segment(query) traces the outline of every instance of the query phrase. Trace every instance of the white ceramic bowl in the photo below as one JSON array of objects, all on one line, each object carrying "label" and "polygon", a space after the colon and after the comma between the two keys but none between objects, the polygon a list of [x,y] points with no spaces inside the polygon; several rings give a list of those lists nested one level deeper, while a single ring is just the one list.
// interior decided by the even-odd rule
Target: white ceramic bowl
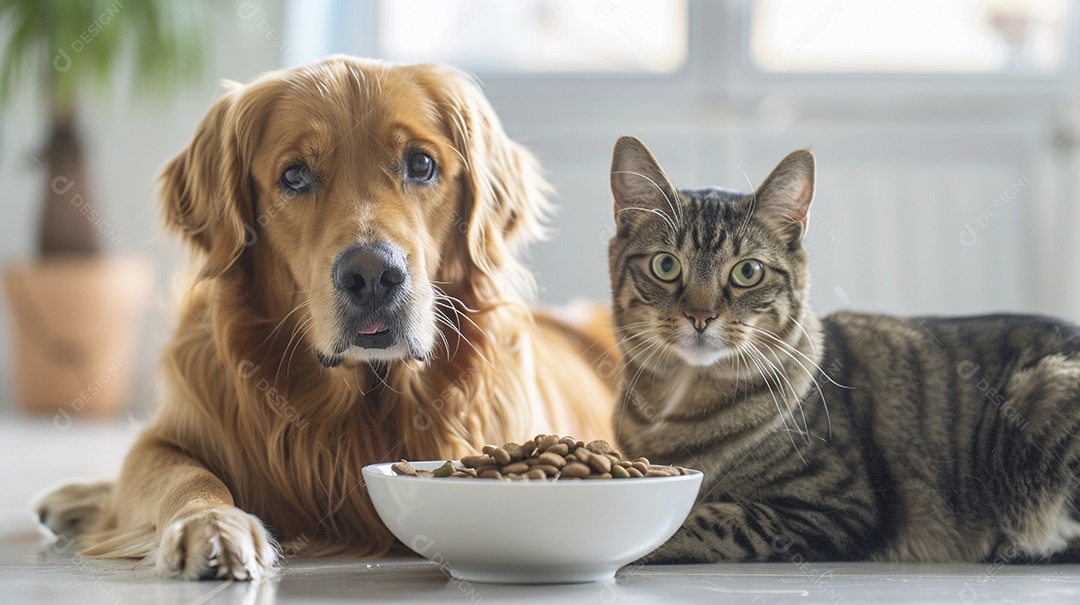
[{"label": "white ceramic bowl", "polygon": [[[363,467],[365,483],[376,510],[393,534],[408,547],[442,566],[455,578],[475,582],[512,583],[557,583],[597,581],[613,577],[618,568],[651,552],[674,534],[689,514],[702,483],[701,472],[672,477],[575,481],[512,481],[394,476],[390,462]],[[433,470],[445,462],[412,462],[417,469]]]}]

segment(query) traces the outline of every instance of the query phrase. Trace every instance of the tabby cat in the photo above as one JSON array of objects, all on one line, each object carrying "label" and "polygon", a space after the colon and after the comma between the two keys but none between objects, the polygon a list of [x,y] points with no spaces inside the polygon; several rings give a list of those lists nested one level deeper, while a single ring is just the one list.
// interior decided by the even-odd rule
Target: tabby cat
[{"label": "tabby cat", "polygon": [[808,304],[808,259],[802,241],[814,192],[815,160],[810,151],[798,150],[784,159],[753,194],[714,188],[676,191],[647,147],[635,137],[622,137],[615,145],[611,177],[617,228],[609,254],[616,328],[627,371],[614,423],[623,450],[658,462],[702,469],[706,475],[697,505],[677,534],[646,559],[651,562],[685,562],[865,559],[914,562],[1037,561],[1053,555],[1073,557],[1080,542],[1080,327],[1047,318],[1011,315],[956,318],[898,317],[841,312],[818,320]]}]

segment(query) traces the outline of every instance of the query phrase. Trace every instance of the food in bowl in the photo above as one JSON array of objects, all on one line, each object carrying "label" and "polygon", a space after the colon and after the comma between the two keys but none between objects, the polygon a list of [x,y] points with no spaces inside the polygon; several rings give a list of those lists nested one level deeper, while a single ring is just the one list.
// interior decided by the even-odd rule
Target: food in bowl
[{"label": "food in bowl", "polygon": [[462,457],[460,466],[448,461],[434,470],[417,469],[405,460],[391,466],[396,475],[430,477],[543,480],[616,479],[688,475],[689,470],[681,467],[652,465],[647,458],[626,459],[605,440],[597,440],[586,443],[570,436],[538,435],[523,444],[507,443],[502,446],[485,445],[480,455]]}]

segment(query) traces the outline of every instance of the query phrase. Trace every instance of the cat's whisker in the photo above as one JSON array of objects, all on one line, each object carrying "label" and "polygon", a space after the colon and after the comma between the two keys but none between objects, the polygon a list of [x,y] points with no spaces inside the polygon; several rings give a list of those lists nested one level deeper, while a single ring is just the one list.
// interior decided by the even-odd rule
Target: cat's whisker
[{"label": "cat's whisker", "polygon": [[831,383],[838,388],[849,389],[852,387],[838,383],[812,358],[777,335],[768,330],[759,327],[744,323],[738,324],[744,327],[761,333],[767,336],[786,349],[802,358],[808,363]]},{"label": "cat's whisker", "polygon": [[[655,353],[655,351],[660,350],[661,343],[656,343],[646,351],[652,351],[635,373],[631,379],[624,388],[623,404],[620,410],[620,419],[619,424],[621,428],[621,419],[629,400],[635,396],[635,390],[637,382],[644,371],[647,363]],[[617,430],[616,435],[616,439],[620,438],[620,434]]]},{"label": "cat's whisker", "polygon": [[811,364],[818,373],[840,388],[851,388],[839,384],[834,380],[812,359],[795,347],[768,330],[744,324],[749,328],[772,339],[781,346],[779,350],[789,356],[810,378],[814,387],[818,392],[826,418],[829,438],[831,438],[833,429],[831,415],[826,397],[820,383],[817,379],[815,373],[810,371],[794,354],[797,354]]},{"label": "cat's whisker", "polygon": [[[777,354],[775,349],[771,347],[767,347],[772,354],[776,362],[778,369],[782,374],[792,394],[800,415],[803,421],[804,433],[808,443],[810,438],[809,424],[806,418],[803,403],[803,393],[797,392],[792,384],[786,367]],[[814,380],[812,375],[809,375],[810,381]]]},{"label": "cat's whisker", "polygon": [[[612,174],[628,174],[641,177],[650,183],[659,191],[666,201],[674,216],[676,216],[680,225],[682,221],[681,210],[679,206],[672,201],[665,190],[656,182],[644,174],[634,171],[613,171]],[[671,191],[676,195],[678,195],[675,188],[665,173],[661,170],[661,174],[669,186]]]},{"label": "cat's whisker", "polygon": [[[671,353],[671,349],[668,347],[661,347],[659,351],[660,357],[656,360],[655,365],[663,368]],[[657,380],[659,379],[663,380],[665,378],[658,373],[653,373],[652,388],[657,388]],[[678,386],[673,385],[669,392],[673,393]]]},{"label": "cat's whisker", "polygon": [[763,380],[768,389],[776,407],[779,416],[784,423],[785,432],[793,430],[788,425],[788,418],[791,417],[794,423],[794,418],[785,396],[785,407],[789,408],[786,415],[780,407],[779,401],[773,388],[774,382],[779,389],[781,387],[777,379],[759,360],[761,353],[748,343],[740,344],[747,353],[747,359],[755,366],[758,374]]},{"label": "cat's whisker", "polygon": [[[812,384],[817,391],[822,402],[822,406],[825,413],[828,427],[828,434],[831,439],[832,433],[832,426],[831,413],[829,412],[827,399],[815,374],[808,369],[792,352],[801,353],[800,351],[767,330],[762,329],[758,329],[760,333],[773,339],[782,346],[778,348],[774,348],[767,343],[759,341],[758,342],[769,348],[775,356],[777,350],[790,357],[792,361],[796,363],[810,379]],[[811,360],[810,361],[818,372],[825,375],[818,365]],[[799,396],[800,408],[803,399]],[[753,337],[757,335],[750,335]]]},{"label": "cat's whisker", "polygon": [[[639,357],[648,354],[662,345],[658,338],[648,330],[640,333],[635,333],[626,338],[620,338],[619,347],[623,352],[623,357],[628,367],[636,362]],[[621,436],[622,420],[629,402],[634,396],[634,391],[638,378],[645,369],[645,362],[638,367],[634,375],[622,387],[621,403],[615,425],[615,436],[617,442]]]},{"label": "cat's whisker", "polygon": [[[778,399],[772,385],[764,368],[758,360],[754,357],[755,353],[760,356],[760,352],[750,345],[747,349],[749,359],[757,368],[759,373],[762,377],[771,395],[780,418],[783,423],[785,431],[788,435],[794,450],[805,465],[806,461],[799,449],[793,434],[794,431],[788,427],[787,417],[782,410]],[[795,418],[792,418],[793,423]]]},{"label": "cat's whisker", "polygon": [[[794,430],[800,434],[809,444],[809,426],[802,407],[800,394],[796,391],[789,378],[783,364],[774,364],[756,345],[753,340],[746,343],[758,354],[761,361],[768,369],[776,382],[794,426]],[[803,422],[803,429],[800,429],[791,402],[786,395],[789,390]]]},{"label": "cat's whisker", "polygon": [[794,315],[788,314],[787,316],[800,330],[803,334],[810,345],[811,352],[816,354],[816,348],[815,339],[811,337],[809,333],[802,324]]},{"label": "cat's whisker", "polygon": [[[753,373],[750,367],[749,361],[747,359],[748,354],[744,349],[743,345],[739,344],[736,348],[739,358],[746,370],[747,374],[747,381],[748,385],[746,388],[748,393],[750,394],[753,383]],[[734,393],[734,397],[738,397],[738,384]],[[737,367],[736,375],[737,379],[740,377]]]},{"label": "cat's whisker", "polygon": [[636,329],[641,327],[653,325],[655,322],[651,320],[647,320],[624,325],[616,327],[614,331],[617,335],[624,332],[630,332]]},{"label": "cat's whisker", "polygon": [[640,338],[641,342],[634,344],[632,348],[625,350],[624,357],[628,363],[637,363],[637,359],[642,356],[648,355],[645,360],[641,363],[634,374],[622,389],[623,393],[618,419],[616,423],[616,440],[618,440],[621,434],[622,419],[629,401],[633,397],[637,382],[645,370],[650,359],[664,344],[656,335],[649,332],[642,332],[627,340],[632,340],[636,337]]},{"label": "cat's whisker", "polygon": [[736,354],[735,371],[735,386],[733,392],[732,399],[733,401],[737,400],[740,383],[740,364],[745,362],[743,358],[744,354],[741,349],[741,345],[736,345],[734,348]]},{"label": "cat's whisker", "polygon": [[[631,361],[632,361],[640,366],[628,386],[632,389],[641,375],[647,367],[648,363],[658,350],[663,347],[663,343],[659,342],[648,342],[645,347],[641,348]],[[645,359],[638,364],[638,359],[645,356]]]},{"label": "cat's whisker", "polygon": [[657,343],[654,335],[647,333],[640,333],[621,340],[619,344],[622,344],[624,358],[630,362],[636,361],[636,355],[640,352],[642,348]]},{"label": "cat's whisker", "polygon": [[[629,403],[629,400],[634,397],[635,388],[639,379],[647,367],[649,362],[656,353],[664,348],[664,344],[663,340],[652,334],[646,334],[644,340],[647,347],[640,351],[640,355],[649,354],[640,364],[630,381],[628,381],[623,389],[623,394],[615,432],[616,441],[618,441],[621,435],[622,418]],[[635,362],[635,358],[629,360]]]},{"label": "cat's whisker", "polygon": [[654,208],[649,208],[627,207],[618,211],[619,213],[634,210],[644,212],[658,216],[665,222],[670,229],[673,236],[678,231],[676,226],[674,220],[661,210]]},{"label": "cat's whisker", "polygon": [[749,207],[745,218],[740,226],[738,233],[740,237],[745,235],[751,221],[757,205],[757,192],[753,185],[752,181],[746,173],[740,169],[750,188],[751,193],[749,197]]},{"label": "cat's whisker", "polygon": [[[624,357],[629,361],[636,361],[635,356],[644,345],[659,344],[659,339],[655,335],[649,334],[638,334],[623,340],[624,343],[632,343],[629,348],[625,348]],[[633,343],[634,340],[638,340],[640,342]]]},{"label": "cat's whisker", "polygon": [[638,364],[639,366],[637,370],[627,386],[627,392],[632,393],[640,377],[646,369],[650,360],[664,346],[664,342],[659,338],[654,335],[648,334],[644,344],[649,345],[632,356],[628,356],[629,360],[637,364],[637,358],[647,354],[646,358]]}]

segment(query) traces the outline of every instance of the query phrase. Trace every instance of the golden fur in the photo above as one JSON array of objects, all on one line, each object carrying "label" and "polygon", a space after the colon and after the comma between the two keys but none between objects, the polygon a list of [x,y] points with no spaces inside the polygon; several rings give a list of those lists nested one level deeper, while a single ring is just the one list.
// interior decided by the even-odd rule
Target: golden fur
[{"label": "golden fur", "polygon": [[[229,91],[211,107],[188,147],[164,167],[161,179],[166,225],[192,245],[201,261],[199,275],[183,301],[175,337],[164,358],[166,396],[161,409],[134,446],[113,489],[98,485],[49,495],[38,508],[44,523],[59,533],[79,534],[90,555],[153,558],[163,574],[185,577],[257,578],[272,568],[279,548],[287,553],[381,555],[394,541],[375,513],[360,480],[360,468],[379,461],[457,458],[489,443],[526,439],[541,431],[607,439],[616,374],[602,358],[614,347],[606,319],[580,330],[533,312],[524,304],[532,282],[514,252],[540,235],[547,187],[531,154],[507,138],[486,99],[470,79],[449,67],[400,65],[336,56],[305,67],[273,72]],[[352,242],[374,238],[389,240],[404,249],[422,318],[409,327],[425,350],[384,362],[335,345],[342,332],[330,273],[335,256]],[[439,182],[429,187],[407,186],[401,177],[399,159],[407,146],[419,146],[439,164]],[[283,195],[278,181],[283,167],[301,157],[319,177],[317,195]]]}]

